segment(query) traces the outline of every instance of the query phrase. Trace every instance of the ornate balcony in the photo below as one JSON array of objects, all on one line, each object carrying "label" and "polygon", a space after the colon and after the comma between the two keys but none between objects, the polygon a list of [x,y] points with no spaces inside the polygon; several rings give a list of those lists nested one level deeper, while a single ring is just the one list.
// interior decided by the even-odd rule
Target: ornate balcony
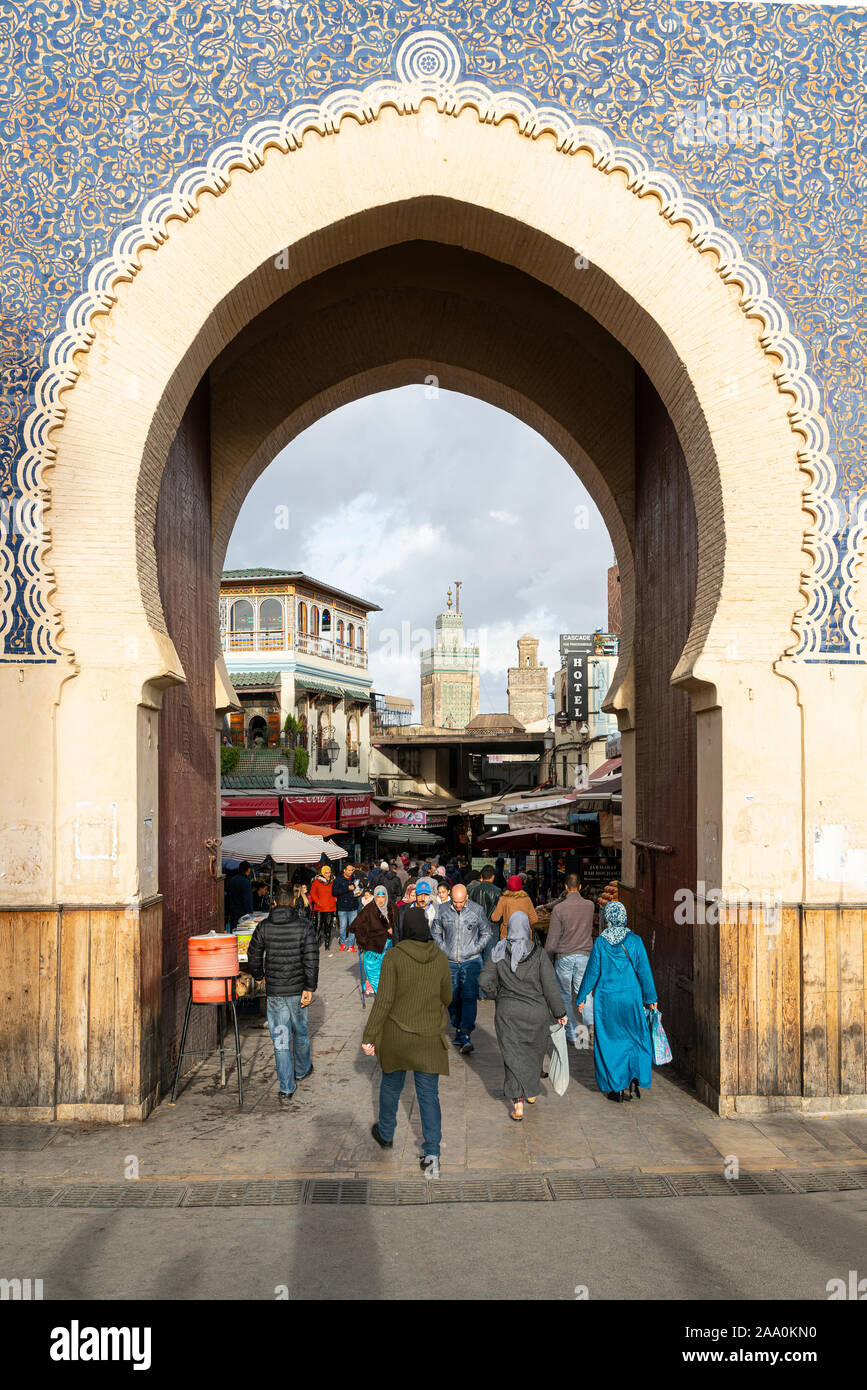
[{"label": "ornate balcony", "polygon": [[[366,670],[368,666],[368,651],[354,649],[325,637],[318,637],[307,634],[296,634],[294,641],[295,648],[298,652]],[[221,643],[224,652],[289,651],[292,647],[292,639],[287,640],[281,629],[222,632]]]}]

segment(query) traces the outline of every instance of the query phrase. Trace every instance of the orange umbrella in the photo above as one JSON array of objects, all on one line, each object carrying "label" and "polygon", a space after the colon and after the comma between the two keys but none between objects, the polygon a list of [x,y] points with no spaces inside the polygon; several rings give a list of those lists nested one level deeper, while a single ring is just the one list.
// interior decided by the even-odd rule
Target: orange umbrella
[{"label": "orange umbrella", "polygon": [[294,822],[289,824],[288,828],[306,834],[321,837],[326,837],[338,834],[344,834],[348,831],[317,824],[301,822]]}]

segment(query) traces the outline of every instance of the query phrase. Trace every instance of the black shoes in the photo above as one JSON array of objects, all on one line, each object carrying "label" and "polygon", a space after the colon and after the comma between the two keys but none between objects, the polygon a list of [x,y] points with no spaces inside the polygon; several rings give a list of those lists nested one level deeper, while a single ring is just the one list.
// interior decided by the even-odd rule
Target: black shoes
[{"label": "black shoes", "polygon": [[641,1100],[641,1093],[637,1079],[633,1079],[630,1084],[629,1092],[631,1097]]},{"label": "black shoes", "polygon": [[299,1083],[305,1080],[313,1074],[314,1068],[312,1064],[307,1073],[302,1076],[296,1076],[296,1083]]},{"label": "black shoes", "polygon": [[279,1092],[279,1096],[278,1098],[280,1105],[285,1104],[293,1100],[294,1096],[294,1092],[288,1093]]},{"label": "black shoes", "polygon": [[388,1149],[393,1148],[393,1141],[389,1141],[384,1139],[379,1131],[378,1124],[374,1123],[371,1129],[372,1136],[377,1143],[381,1148]]},{"label": "black shoes", "polygon": [[613,1091],[606,1093],[608,1099],[615,1102],[621,1103],[630,1101],[632,1097],[630,1090],[625,1090],[618,1092]]}]

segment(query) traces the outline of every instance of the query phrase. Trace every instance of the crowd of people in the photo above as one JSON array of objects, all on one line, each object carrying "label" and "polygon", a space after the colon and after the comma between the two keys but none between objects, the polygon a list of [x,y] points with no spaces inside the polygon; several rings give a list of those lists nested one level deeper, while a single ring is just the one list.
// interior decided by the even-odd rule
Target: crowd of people
[{"label": "crowd of people", "polygon": [[[449,1074],[447,1030],[450,1023],[453,1047],[465,1058],[473,1052],[479,997],[493,1000],[495,1029],[504,1064],[504,1089],[513,1122],[524,1120],[524,1105],[535,1105],[553,1028],[563,1025],[568,1043],[592,1047],[597,1085],[613,1101],[638,1100],[651,1081],[652,1050],[646,1012],[657,1008],[656,991],[643,941],[628,929],[624,905],[612,901],[601,910],[600,934],[593,940],[595,904],[583,895],[577,874],[569,874],[551,904],[546,934],[540,929],[534,875],[504,874],[504,860],[475,871],[464,861],[412,863],[407,856],[370,865],[346,862],[336,875],[324,860],[316,870],[296,869],[291,881],[279,882],[267,918],[257,925],[248,948],[248,968],[256,980],[265,979],[268,1024],[274,1048],[281,1104],[313,1070],[305,1012],[318,986],[321,951],[329,952],[336,923],[340,951],[359,953],[362,987],[373,1000],[361,1043],[366,1054],[377,1057],[382,1071],[378,1117],[370,1132],[381,1148],[392,1148],[400,1096],[408,1070],[413,1072],[423,1135],[420,1163],[426,1178],[438,1178],[441,1138],[438,1076]],[[242,864],[227,886],[227,911],[230,925],[253,893],[250,866]]]}]

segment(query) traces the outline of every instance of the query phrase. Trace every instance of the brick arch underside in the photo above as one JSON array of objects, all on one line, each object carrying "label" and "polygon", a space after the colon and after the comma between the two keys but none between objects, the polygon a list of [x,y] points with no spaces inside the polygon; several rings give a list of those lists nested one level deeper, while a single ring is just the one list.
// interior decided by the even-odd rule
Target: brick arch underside
[{"label": "brick arch underside", "polygon": [[[510,411],[545,435],[589,487],[607,522],[624,577],[624,658],[620,666],[624,723],[637,725],[636,833],[642,838],[677,843],[665,871],[679,886],[696,882],[695,730],[688,696],[668,683],[687,640],[696,604],[697,519],[686,464],[673,424],[652,385],[630,355],[591,316],[538,280],[464,249],[415,240],[368,254],[303,282],[248,323],[216,359],[196,388],[171,447],[162,482],[157,518],[157,560],[162,613],[186,675],[186,685],[165,691],[160,724],[160,891],[164,894],[163,979],[172,982],[178,975],[189,924],[217,911],[211,883],[187,853],[191,818],[213,825],[215,813],[210,736],[214,721],[213,669],[217,582],[232,527],[247,491],[278,451],[313,421],[351,399],[436,375],[442,388],[465,391]],[[634,886],[636,925],[646,939],[681,1062],[690,1066],[694,1039],[691,999],[692,942],[673,933],[660,908],[669,887],[643,874]],[[176,1045],[183,1001],[168,983],[163,1000],[163,1082]],[[571,505],[566,465],[560,477],[526,478],[526,487],[549,487],[553,505]]]}]

